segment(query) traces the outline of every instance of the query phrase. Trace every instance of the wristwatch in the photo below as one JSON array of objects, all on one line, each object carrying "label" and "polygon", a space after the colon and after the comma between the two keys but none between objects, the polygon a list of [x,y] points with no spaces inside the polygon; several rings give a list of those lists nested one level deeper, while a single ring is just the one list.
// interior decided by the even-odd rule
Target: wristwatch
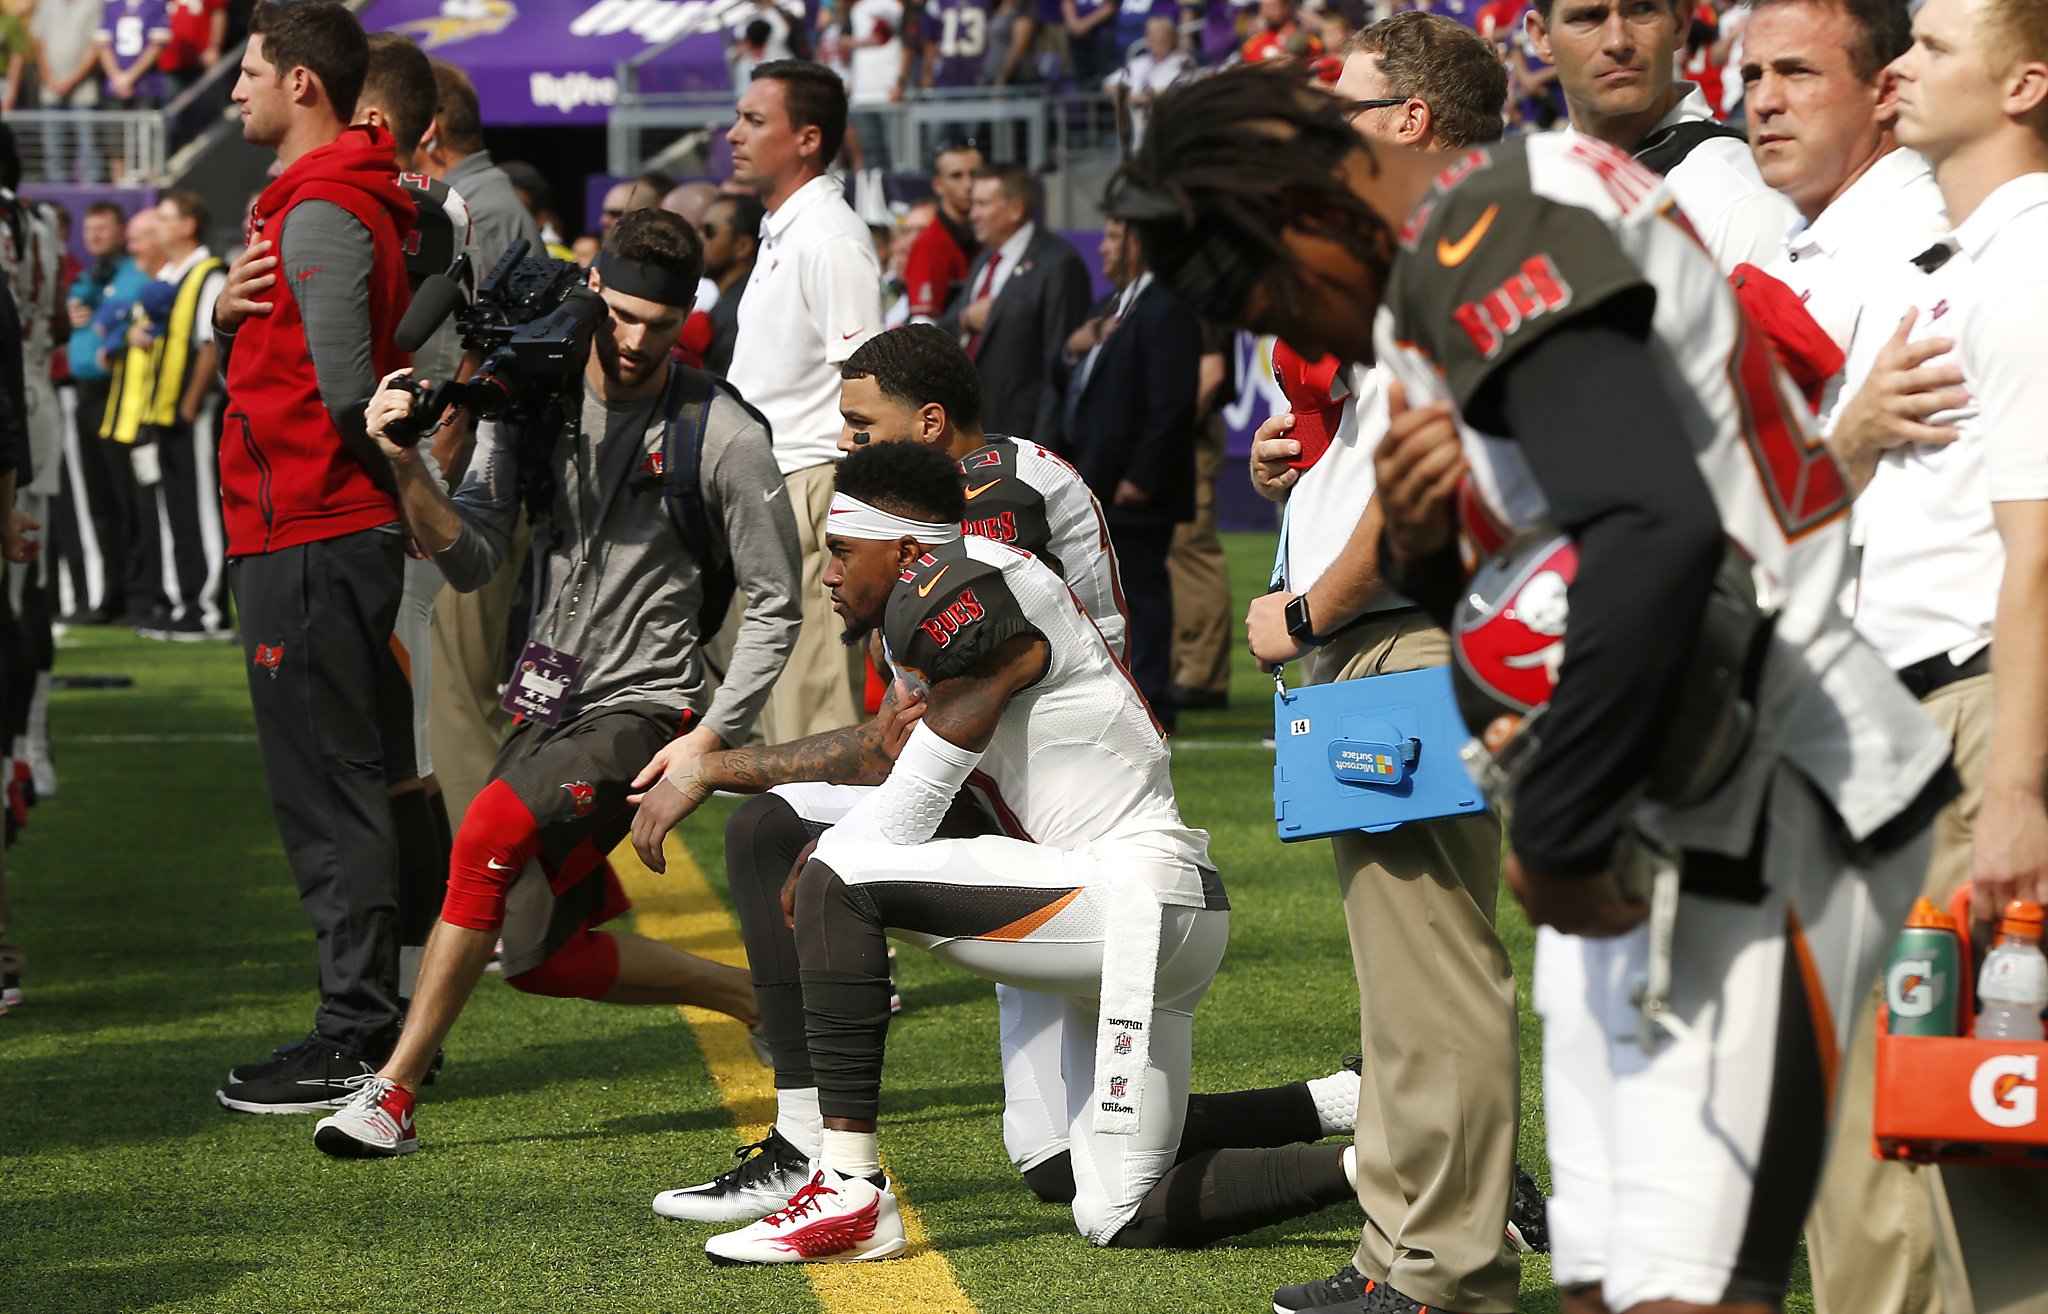
[{"label": "wristwatch", "polygon": [[1310,618],[1306,595],[1300,595],[1293,598],[1286,606],[1284,611],[1287,634],[1307,648],[1320,647],[1327,640],[1316,635]]}]

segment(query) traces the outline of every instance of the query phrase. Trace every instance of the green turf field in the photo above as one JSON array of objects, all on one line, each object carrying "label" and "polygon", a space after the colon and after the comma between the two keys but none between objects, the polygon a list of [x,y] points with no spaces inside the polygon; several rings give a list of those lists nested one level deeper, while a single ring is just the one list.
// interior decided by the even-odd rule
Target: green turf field
[{"label": "green turf field", "polygon": [[[29,1002],[0,1023],[0,1311],[29,1314],[161,1311],[349,1314],[354,1311],[809,1311],[824,1308],[800,1270],[711,1270],[700,1248],[708,1229],[656,1219],[649,1196],[728,1167],[735,1136],[689,1027],[673,1010],[534,999],[487,978],[448,1044],[448,1069],[419,1106],[424,1152],[401,1161],[332,1162],[311,1148],[311,1118],[230,1115],[212,1097],[227,1068],[305,1032],[314,1006],[312,941],[281,858],[263,790],[237,647],[164,645],[90,629],[63,641],[59,673],[126,672],[133,690],[59,693],[53,713],[62,794],[42,807],[10,861],[16,932],[30,954]],[[1067,1211],[1035,1202],[1003,1158],[993,994],[983,982],[905,950],[901,981],[908,1010],[891,1032],[882,1149],[965,1294],[982,1311],[1265,1310],[1275,1286],[1326,1275],[1348,1259],[1358,1223],[1344,1207],[1198,1254],[1097,1251],[1076,1237]],[[1233,1089],[1321,1074],[1357,1044],[1356,998],[1326,845],[1274,843],[1270,817],[1269,686],[1241,653],[1230,711],[1185,717],[1176,773],[1184,815],[1209,830],[1234,906],[1231,950],[1197,1020],[1196,1088]],[[1525,1019],[1523,1160],[1545,1181],[1533,1021]],[[722,800],[683,828],[690,849],[723,897]],[[1228,536],[1240,610],[1270,561],[1270,537]],[[1525,1266],[1523,1309],[1555,1310],[1545,1263]],[[1502,931],[1525,977],[1531,935],[1508,902]],[[866,1282],[889,1303],[884,1264]]]}]

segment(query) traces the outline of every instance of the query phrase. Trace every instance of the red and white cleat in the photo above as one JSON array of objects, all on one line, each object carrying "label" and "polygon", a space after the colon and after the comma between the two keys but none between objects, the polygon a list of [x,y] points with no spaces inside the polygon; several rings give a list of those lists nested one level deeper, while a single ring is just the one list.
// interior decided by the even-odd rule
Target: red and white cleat
[{"label": "red and white cleat", "polygon": [[829,1168],[820,1168],[782,1209],[747,1227],[709,1238],[705,1251],[715,1264],[755,1264],[853,1262],[894,1258],[905,1253],[907,1242],[893,1193],[862,1177],[846,1177]]},{"label": "red and white cleat", "polygon": [[391,1157],[419,1150],[414,1123],[415,1096],[388,1079],[373,1076],[335,1113],[320,1120],[315,1129],[315,1146],[331,1156],[349,1158]]}]

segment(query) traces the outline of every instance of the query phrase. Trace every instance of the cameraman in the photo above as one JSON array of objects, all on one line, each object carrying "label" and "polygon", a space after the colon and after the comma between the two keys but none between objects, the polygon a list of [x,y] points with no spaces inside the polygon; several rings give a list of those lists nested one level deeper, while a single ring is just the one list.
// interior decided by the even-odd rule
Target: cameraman
[{"label": "cameraman", "polygon": [[[514,680],[543,676],[563,683],[545,709],[522,716],[456,834],[445,905],[430,938],[406,1028],[394,1056],[344,1109],[318,1126],[316,1144],[342,1158],[397,1154],[413,1149],[412,1098],[501,937],[505,979],[526,992],[627,1004],[700,1004],[755,1024],[758,1016],[748,975],[634,934],[595,929],[629,906],[604,858],[630,831],[629,782],[673,739],[700,753],[742,742],[787,658],[800,620],[798,535],[788,499],[760,495],[782,486],[764,420],[727,387],[668,358],[693,303],[703,264],[701,238],[683,219],[660,209],[627,213],[608,234],[589,281],[606,305],[584,373],[580,427],[565,438],[510,424],[481,424],[470,469],[451,500],[416,449],[391,441],[388,426],[415,410],[413,395],[388,387],[371,398],[366,425],[392,462],[410,531],[458,590],[477,589],[501,569],[523,504],[532,522],[536,584],[533,628]],[[673,500],[690,492],[664,478],[684,463],[684,436],[702,432],[697,482],[705,515],[748,603],[725,678],[714,695],[700,650],[705,599],[719,563],[699,560],[672,522]]]}]

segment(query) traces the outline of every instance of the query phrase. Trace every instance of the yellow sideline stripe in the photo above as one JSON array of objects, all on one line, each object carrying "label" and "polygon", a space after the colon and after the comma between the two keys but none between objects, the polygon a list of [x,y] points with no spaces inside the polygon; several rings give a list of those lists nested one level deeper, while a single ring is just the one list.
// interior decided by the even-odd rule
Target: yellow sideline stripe
[{"label": "yellow sideline stripe", "polygon": [[[629,840],[611,854],[611,864],[633,902],[636,929],[643,934],[713,961],[744,967],[746,959],[737,926],[680,840],[672,833],[665,842],[667,876],[656,875],[641,862]],[[898,1185],[896,1195],[909,1246],[906,1258],[878,1263],[803,1266],[827,1314],[897,1314],[906,1309],[935,1314],[976,1314],[976,1307],[960,1287],[950,1264],[932,1243],[919,1215]],[[682,1006],[678,1010],[693,1031],[722,1098],[744,1141],[759,1140],[773,1121],[775,1103],[771,1072],[754,1057],[744,1026],[721,1013]]]}]

